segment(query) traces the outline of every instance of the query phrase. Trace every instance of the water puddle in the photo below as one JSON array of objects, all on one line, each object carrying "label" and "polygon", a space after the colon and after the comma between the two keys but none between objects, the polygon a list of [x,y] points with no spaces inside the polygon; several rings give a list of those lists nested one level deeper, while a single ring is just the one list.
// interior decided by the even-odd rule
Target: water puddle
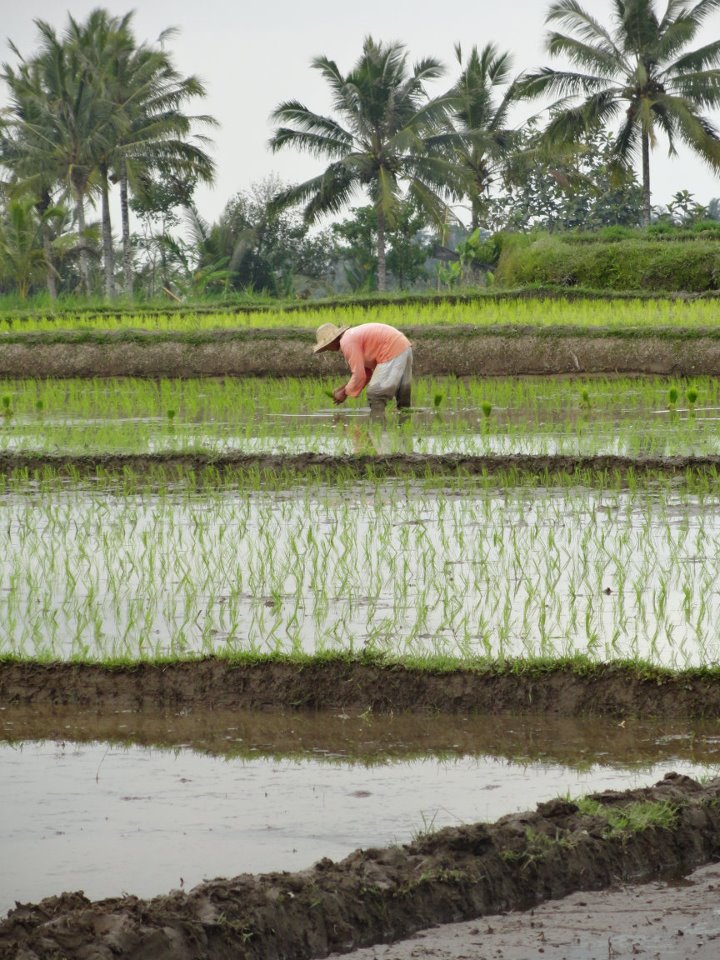
[{"label": "water puddle", "polygon": [[33,717],[31,710],[1,712],[0,771],[0,841],[5,869],[0,874],[0,913],[18,901],[33,901],[61,891],[83,889],[92,899],[126,892],[145,897],[210,878],[241,873],[302,869],[324,856],[339,859],[356,848],[406,842],[420,832],[458,823],[494,819],[553,797],[652,784],[673,768],[696,777],[716,770],[720,757],[720,738],[716,724],[648,723],[557,720],[538,718],[383,718],[312,715],[219,714],[210,717],[121,715],[112,717],[55,712]]}]

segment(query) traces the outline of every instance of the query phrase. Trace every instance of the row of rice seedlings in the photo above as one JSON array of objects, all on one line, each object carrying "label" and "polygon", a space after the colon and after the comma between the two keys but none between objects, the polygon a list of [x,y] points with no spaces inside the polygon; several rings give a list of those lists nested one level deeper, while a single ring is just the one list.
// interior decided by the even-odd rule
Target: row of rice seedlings
[{"label": "row of rice seedlings", "polygon": [[149,493],[119,495],[102,488],[42,489],[24,493],[8,482],[0,499],[0,525],[7,545],[0,560],[0,652],[28,657],[136,658],[248,651],[267,654],[279,652],[367,651],[401,657],[438,656],[504,658],[566,657],[581,654],[600,660],[642,660],[679,668],[716,662],[720,531],[719,494],[573,489],[498,489],[489,482],[476,484],[470,492],[421,484],[379,483],[296,486],[285,493],[261,492],[251,478],[239,489],[206,490],[200,495],[168,487]]},{"label": "row of rice seedlings", "polygon": [[445,378],[419,380],[416,392],[416,412],[401,424],[392,415],[380,436],[355,417],[362,400],[338,412],[330,409],[324,395],[332,381],[321,379],[162,380],[6,381],[0,384],[0,449],[71,453],[100,452],[150,453],[167,450],[197,452],[252,451],[347,453],[374,452],[551,453],[696,454],[717,452],[718,383],[707,378],[687,383],[662,379],[570,381],[564,380],[493,380]]},{"label": "row of rice seedlings", "polygon": [[[164,416],[171,407],[188,420],[201,421],[218,415],[225,419],[236,419],[266,413],[310,413],[327,404],[325,394],[330,384],[344,377],[342,373],[333,378],[235,378],[178,380],[170,379],[153,380],[132,378],[64,380],[21,379],[0,381],[1,412],[20,416],[121,417]],[[488,401],[493,410],[516,410],[525,417],[533,413],[551,417],[556,411],[620,412],[666,410],[672,407],[702,409],[720,405],[720,388],[716,378],[699,378],[689,381],[661,377],[572,379],[539,377],[516,378],[448,377],[419,377],[413,387],[414,405],[430,409],[479,410]]]},{"label": "row of rice seedlings", "polygon": [[503,325],[608,327],[613,328],[672,326],[677,327],[717,327],[717,306],[712,300],[602,300],[524,299],[509,300],[480,300],[462,303],[443,301],[425,304],[411,303],[381,303],[371,306],[346,305],[297,311],[280,309],[269,311],[265,310],[237,314],[219,310],[215,313],[125,313],[109,314],[66,313],[56,316],[21,316],[10,311],[0,315],[0,329],[35,331],[65,329],[119,330],[128,329],[195,331],[211,329],[250,327],[259,328],[313,328],[325,322],[353,325],[365,322],[385,322],[404,328],[420,325]]}]

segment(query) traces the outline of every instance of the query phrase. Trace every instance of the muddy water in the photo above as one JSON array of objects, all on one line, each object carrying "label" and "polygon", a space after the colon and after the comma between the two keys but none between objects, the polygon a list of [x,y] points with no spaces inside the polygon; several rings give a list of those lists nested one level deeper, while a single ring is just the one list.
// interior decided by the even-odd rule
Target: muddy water
[{"label": "muddy water", "polygon": [[515,718],[432,719],[299,715],[220,714],[213,717],[120,715],[115,717],[3,710],[0,749],[0,845],[5,869],[0,872],[0,910],[64,890],[83,889],[92,899],[124,892],[147,896],[217,876],[304,868],[323,856],[339,859],[357,847],[405,842],[423,830],[469,821],[490,820],[555,796],[652,784],[671,768],[697,777],[718,769],[720,740],[716,724],[591,723]]}]

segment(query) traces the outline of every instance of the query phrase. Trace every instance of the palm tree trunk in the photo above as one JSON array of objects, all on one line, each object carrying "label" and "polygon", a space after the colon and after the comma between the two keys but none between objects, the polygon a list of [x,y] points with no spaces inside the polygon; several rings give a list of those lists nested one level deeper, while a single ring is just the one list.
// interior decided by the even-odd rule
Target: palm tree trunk
[{"label": "palm tree trunk", "polygon": [[128,194],[128,182],[126,166],[123,160],[120,171],[120,197],[122,228],[123,266],[124,294],[130,298],[133,294],[133,265],[130,238]]},{"label": "palm tree trunk", "polygon": [[106,166],[100,166],[102,204],[102,229],[105,294],[108,299],[113,299],[115,295],[114,268],[114,257],[112,239],[112,232],[109,201],[109,189],[107,171]]},{"label": "palm tree trunk", "polygon": [[642,143],[642,177],[643,199],[643,213],[642,222],[645,227],[650,226],[651,214],[650,170],[650,153],[649,132],[644,130],[641,135]]},{"label": "palm tree trunk", "polygon": [[384,292],[387,286],[386,267],[385,218],[383,209],[378,209],[377,214],[377,245],[378,267],[378,277],[377,288],[379,292]]},{"label": "palm tree trunk", "polygon": [[87,240],[85,236],[86,225],[83,193],[77,192],[76,211],[80,249],[80,255],[79,259],[81,280],[83,289],[86,296],[90,297],[90,279],[89,256],[86,247]]},{"label": "palm tree trunk", "polygon": [[42,241],[44,256],[46,267],[46,283],[49,296],[53,300],[57,300],[57,290],[56,273],[52,261],[52,251],[49,232],[49,226],[47,222],[43,222],[42,227]]},{"label": "palm tree trunk", "polygon": [[52,300],[57,299],[57,291],[56,272],[53,265],[52,258],[52,248],[50,238],[50,230],[48,222],[45,215],[51,204],[51,196],[47,190],[45,190],[36,206],[40,218],[41,228],[41,235],[44,259],[46,267],[46,284],[49,295]]}]

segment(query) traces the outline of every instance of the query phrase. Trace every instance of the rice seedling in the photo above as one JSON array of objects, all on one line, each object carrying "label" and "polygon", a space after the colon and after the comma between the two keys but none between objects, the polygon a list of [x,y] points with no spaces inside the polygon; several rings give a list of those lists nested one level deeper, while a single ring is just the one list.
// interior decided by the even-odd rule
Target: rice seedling
[{"label": "rice seedling", "polygon": [[720,574],[720,483],[700,476],[684,489],[655,481],[621,489],[609,477],[606,485],[584,487],[573,474],[551,487],[515,485],[512,479],[455,477],[444,481],[354,481],[339,474],[334,484],[266,477],[254,472],[221,475],[211,469],[205,477],[99,477],[93,483],[69,483],[51,474],[4,476],[0,485],[0,524],[7,548],[0,557],[0,654],[122,659],[216,653],[367,652],[403,657],[450,657],[468,660],[584,656],[598,660],[641,660],[678,668],[715,662],[720,652],[713,626],[720,612],[715,585]]},{"label": "rice seedling", "polygon": [[[448,378],[418,381],[414,394],[415,410],[400,422],[390,411],[384,433],[370,432],[363,418],[363,400],[352,401],[337,410],[328,410],[331,383],[324,379],[169,380],[5,381],[0,387],[11,400],[12,416],[2,420],[8,428],[0,431],[0,451],[71,453],[153,453],[164,451],[215,453],[233,452],[324,453],[397,452],[486,454],[491,453],[671,455],[720,453],[720,440],[715,429],[720,401],[717,381],[704,378],[689,385],[661,378],[592,380],[592,407],[579,402],[577,383],[537,378],[488,380]],[[689,404],[668,417],[668,392],[702,395],[703,405]]]},{"label": "rice seedling", "polygon": [[0,327],[8,333],[68,330],[92,331],[149,330],[162,332],[175,331],[195,333],[205,330],[243,328],[301,328],[311,330],[326,322],[342,325],[353,325],[365,322],[384,322],[403,328],[431,325],[515,326],[530,327],[566,326],[615,330],[662,328],[686,329],[717,328],[717,309],[714,300],[618,300],[541,298],[490,299],[461,302],[438,300],[423,303],[381,302],[371,305],[352,304],[296,308],[283,306],[238,312],[218,310],[207,312],[190,310],[116,311],[74,311],[22,314],[12,310],[0,314]]}]

